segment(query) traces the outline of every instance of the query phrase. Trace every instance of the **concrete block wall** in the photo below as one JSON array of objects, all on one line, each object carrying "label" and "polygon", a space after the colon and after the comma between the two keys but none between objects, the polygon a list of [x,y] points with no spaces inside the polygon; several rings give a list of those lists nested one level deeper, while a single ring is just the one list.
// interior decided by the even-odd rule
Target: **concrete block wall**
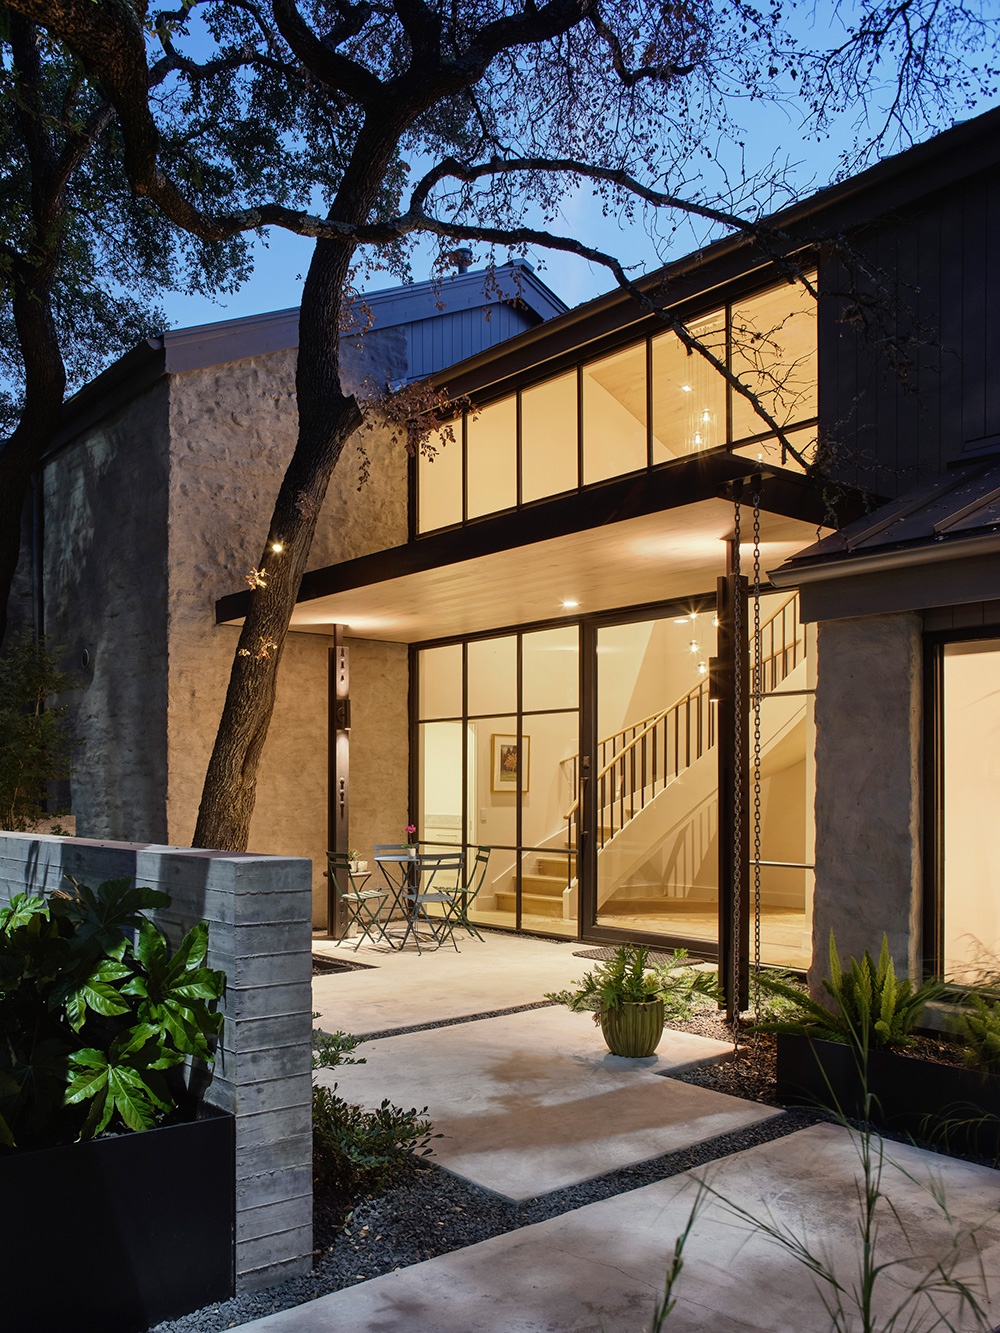
[{"label": "concrete block wall", "polygon": [[221,1004],[224,1026],[206,1099],[236,1116],[236,1289],[249,1290],[310,1270],[312,1249],[311,1065],[311,866],[308,859],[231,854],[163,846],[0,832],[0,901],[20,892],[45,893],[65,887],[66,874],[92,887],[107,879],[126,876],[171,895],[170,905],[152,915],[173,943],[201,919],[209,923],[209,965],[227,973],[226,991]]}]

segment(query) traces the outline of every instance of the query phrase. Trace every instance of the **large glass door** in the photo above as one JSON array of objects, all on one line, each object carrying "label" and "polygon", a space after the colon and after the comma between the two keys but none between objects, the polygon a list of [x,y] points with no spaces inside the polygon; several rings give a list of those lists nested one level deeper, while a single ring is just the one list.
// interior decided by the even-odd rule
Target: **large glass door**
[{"label": "large glass door", "polygon": [[586,812],[590,844],[589,869],[593,885],[586,921],[599,934],[620,933],[629,937],[664,937],[711,951],[716,947],[718,914],[718,806],[715,709],[709,698],[708,664],[716,649],[715,609],[681,610],[671,614],[598,625],[593,639],[596,685],[591,734],[594,739],[591,786]]}]

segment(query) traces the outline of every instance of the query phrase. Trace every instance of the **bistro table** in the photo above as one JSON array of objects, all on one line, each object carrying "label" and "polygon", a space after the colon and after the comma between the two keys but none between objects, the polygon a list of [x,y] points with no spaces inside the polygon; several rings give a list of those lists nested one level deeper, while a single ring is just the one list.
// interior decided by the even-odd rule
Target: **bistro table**
[{"label": "bistro table", "polygon": [[[420,949],[421,939],[416,930],[416,924],[423,871],[426,864],[432,877],[443,858],[441,853],[423,853],[405,848],[375,848],[373,854],[377,875],[377,886],[390,894],[392,899],[383,928],[383,934],[392,947],[403,948],[407,939],[412,936]],[[391,936],[387,929],[396,910],[404,914],[406,926],[401,936]],[[450,920],[451,913],[442,897],[443,916]],[[439,946],[441,942],[438,933],[430,926],[434,941]],[[455,891],[462,890],[459,883]],[[398,946],[392,942],[398,938]]]}]

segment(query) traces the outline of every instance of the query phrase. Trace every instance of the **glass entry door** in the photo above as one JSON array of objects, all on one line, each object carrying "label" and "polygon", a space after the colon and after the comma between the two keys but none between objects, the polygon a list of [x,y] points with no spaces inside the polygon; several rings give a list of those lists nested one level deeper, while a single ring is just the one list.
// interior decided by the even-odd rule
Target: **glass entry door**
[{"label": "glass entry door", "polygon": [[616,930],[631,936],[661,936],[713,950],[718,936],[718,790],[714,704],[709,701],[708,661],[716,652],[715,610],[711,609],[596,626],[594,638],[596,689],[592,717],[593,762],[586,816],[589,826],[589,867],[593,888],[586,921],[600,933]]}]

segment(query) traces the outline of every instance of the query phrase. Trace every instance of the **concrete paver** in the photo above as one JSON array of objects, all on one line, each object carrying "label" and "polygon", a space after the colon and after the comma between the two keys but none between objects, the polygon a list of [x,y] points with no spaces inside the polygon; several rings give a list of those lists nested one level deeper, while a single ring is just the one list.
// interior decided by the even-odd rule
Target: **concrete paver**
[{"label": "concrete paver", "polygon": [[[635,1333],[648,1328],[675,1239],[687,1222],[700,1178],[708,1179],[721,1198],[806,1240],[826,1256],[843,1282],[857,1282],[860,1261],[855,1181],[860,1169],[855,1136],[840,1128],[823,1124],[738,1154],[708,1167],[595,1203],[543,1222],[366,1282],[243,1326],[254,1333],[326,1333],[337,1328],[382,1333]],[[828,1333],[832,1323],[806,1267],[712,1196],[703,1204],[686,1247],[676,1307],[667,1324],[672,1333]],[[1000,1298],[1000,1172],[893,1143],[887,1145],[884,1190],[906,1227],[884,1206],[877,1259],[901,1261],[878,1282],[875,1306],[879,1321],[947,1255],[953,1230],[927,1186],[942,1184],[956,1227],[978,1226],[978,1258],[970,1242],[963,1247],[962,1271],[977,1285],[982,1270],[995,1304]],[[970,1330],[978,1326],[967,1313],[958,1315],[955,1327]]]},{"label": "concrete paver", "polygon": [[769,1108],[659,1076],[694,1064],[730,1058],[729,1044],[667,1030],[653,1057],[633,1060],[611,1055],[589,1013],[575,1014],[560,1006],[376,1040],[363,1045],[364,1065],[344,1066],[322,1077],[349,1100],[376,1107],[384,1097],[405,1107],[426,1105],[435,1129],[443,1138],[433,1140],[433,1159],[444,1168],[515,1201],[529,1198],[747,1126],[778,1114]]},{"label": "concrete paver", "polygon": [[313,1003],[324,1031],[343,1030],[359,1035],[505,1009],[542,1000],[546,992],[562,989],[596,965],[592,961],[573,957],[577,944],[486,932],[482,943],[458,933],[459,953],[449,946],[419,955],[412,945],[401,951],[382,946],[363,945],[355,952],[353,942],[339,944],[322,939],[314,939],[314,952],[368,965],[362,970],[313,977]]}]

